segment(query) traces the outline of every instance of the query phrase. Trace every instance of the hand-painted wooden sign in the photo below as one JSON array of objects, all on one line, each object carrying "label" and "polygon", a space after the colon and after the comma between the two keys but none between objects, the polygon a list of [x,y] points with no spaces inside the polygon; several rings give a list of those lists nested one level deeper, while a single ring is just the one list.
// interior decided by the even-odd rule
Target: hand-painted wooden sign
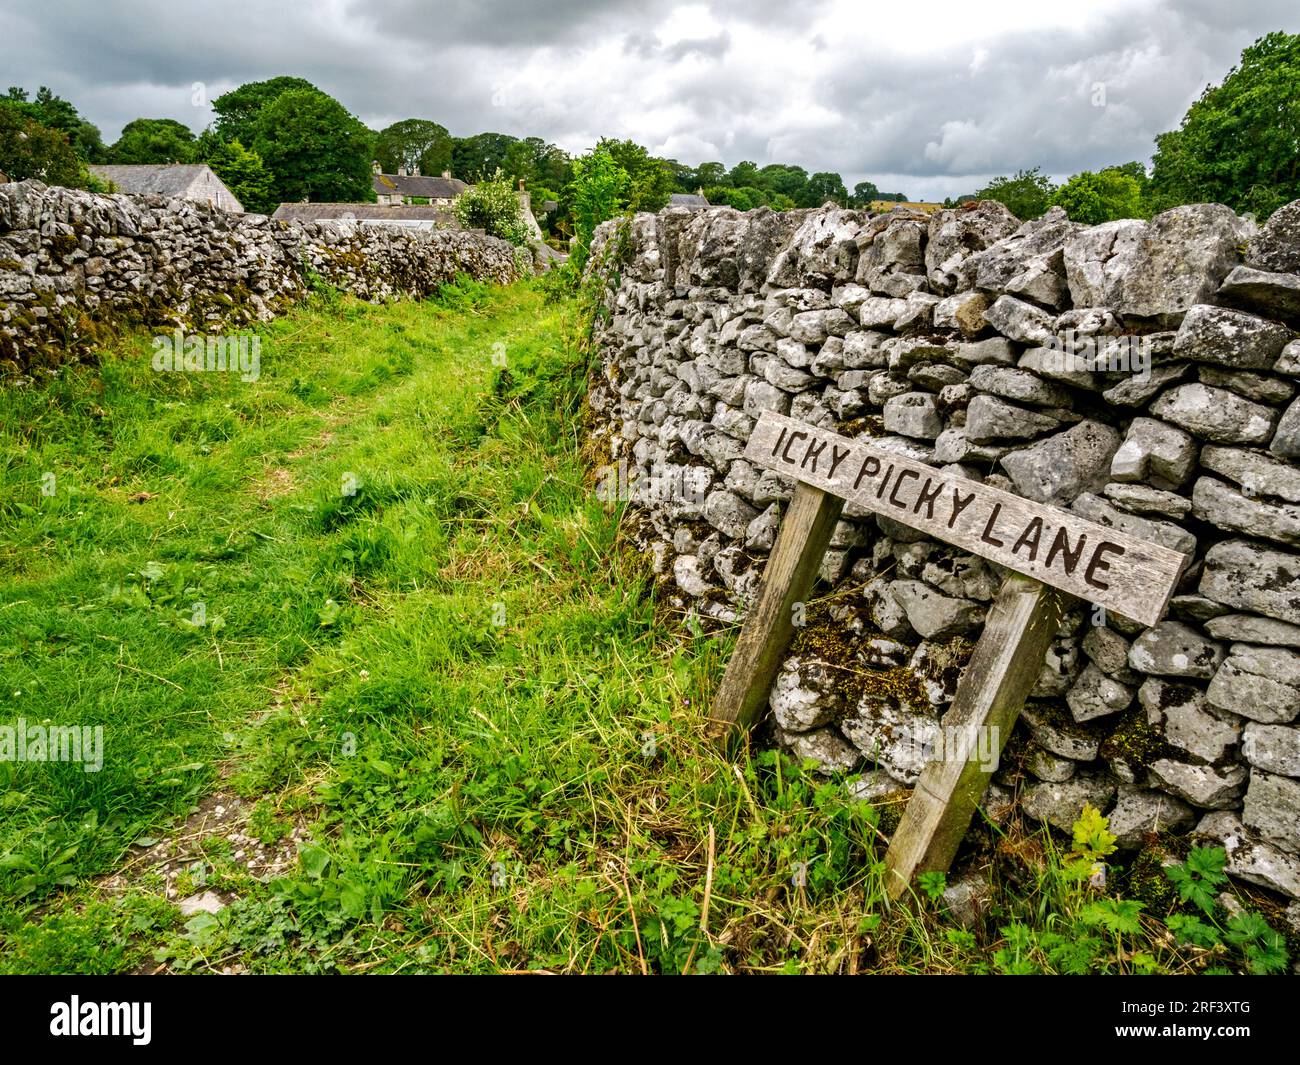
[{"label": "hand-painted wooden sign", "polygon": [[1184,555],[1047,505],[956,476],[870,444],[766,411],[752,433],[744,457],[753,464],[794,478],[797,486],[765,570],[756,601],[748,615],[710,712],[710,729],[723,743],[746,730],[760,716],[793,631],[793,610],[811,588],[845,499],[1015,571],[1004,583],[942,723],[946,732],[958,730],[967,741],[925,767],[886,856],[890,897],[902,895],[918,872],[948,869],[992,773],[987,759],[969,756],[993,739],[1000,752],[1042,667],[1044,657],[1070,596],[1081,597],[1151,626],[1160,619],[1188,559]]},{"label": "hand-painted wooden sign", "polygon": [[1065,510],[940,471],[921,462],[766,411],[752,434],[744,456],[753,464],[788,475],[1030,577],[1150,626],[1160,619],[1188,558],[1183,554],[1087,520]]}]

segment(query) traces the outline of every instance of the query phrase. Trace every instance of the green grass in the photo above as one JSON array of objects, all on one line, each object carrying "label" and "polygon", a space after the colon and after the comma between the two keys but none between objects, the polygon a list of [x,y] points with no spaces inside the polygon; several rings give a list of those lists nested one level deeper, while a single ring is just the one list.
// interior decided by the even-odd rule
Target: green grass
[{"label": "green grass", "polygon": [[[1000,847],[990,832],[976,842],[1002,876],[990,920],[973,934],[955,927],[933,902],[888,911],[881,899],[878,826],[898,814],[848,802],[844,788],[770,752],[724,760],[703,742],[698,722],[728,649],[725,638],[692,634],[657,606],[645,561],[620,540],[621,515],[596,501],[580,429],[587,369],[575,307],[526,284],[498,290],[464,282],[429,302],[370,307],[326,294],[263,330],[261,380],[151,372],[146,338],[133,338],[42,389],[0,392],[0,719],[105,726],[105,768],[0,761],[0,971],[208,971],[236,964],[249,971],[456,972],[967,971],[1054,967],[1050,941],[1020,941],[1080,903],[1050,850]],[[268,883],[252,881],[221,838],[205,845],[205,868],[183,882],[238,895],[222,913],[181,920],[148,871],[111,893],[96,878],[136,862],[139,840],[163,837],[220,779],[257,801],[248,831],[270,843],[298,820],[312,826],[294,871]],[[1083,963],[1100,971],[1207,967],[1220,956],[1176,949],[1156,921],[1103,941]],[[55,494],[41,495],[43,474],[54,473]]]}]

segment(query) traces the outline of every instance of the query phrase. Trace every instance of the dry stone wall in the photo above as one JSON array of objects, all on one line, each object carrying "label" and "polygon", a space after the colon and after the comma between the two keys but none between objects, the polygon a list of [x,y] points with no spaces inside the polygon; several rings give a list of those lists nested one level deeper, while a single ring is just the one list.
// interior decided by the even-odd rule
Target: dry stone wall
[{"label": "dry stone wall", "polygon": [[[608,458],[601,486],[630,499],[668,597],[704,620],[735,623],[753,598],[793,483],[744,461],[744,445],[761,411],[774,410],[1084,516],[1192,556],[1166,618],[1150,628],[1081,604],[1063,622],[985,802],[1067,830],[1087,801],[1106,811],[1124,849],[1156,843],[1160,832],[1196,832],[1224,844],[1234,876],[1300,898],[1300,340],[1300,201],[1279,211],[1261,228],[1220,205],[1183,206],[1150,219],[1081,227],[1057,210],[1024,225],[997,203],[981,202],[927,216],[901,208],[882,216],[827,207],[801,212],[669,209],[601,229],[597,253],[618,264],[596,334],[604,355],[590,398],[595,433]],[[987,563],[849,505],[822,563],[820,589],[773,688],[767,727],[777,743],[849,779],[863,799],[904,795],[943,740],[941,719],[1002,577]]]},{"label": "dry stone wall", "polygon": [[478,234],[279,221],[260,216],[232,214],[204,204],[152,196],[102,195],[27,181],[0,185],[0,378],[39,376],[88,351],[108,333],[127,324],[210,332],[272,316],[299,299],[319,280],[368,300],[427,295],[460,273],[504,284],[518,276],[514,249],[506,242]]}]

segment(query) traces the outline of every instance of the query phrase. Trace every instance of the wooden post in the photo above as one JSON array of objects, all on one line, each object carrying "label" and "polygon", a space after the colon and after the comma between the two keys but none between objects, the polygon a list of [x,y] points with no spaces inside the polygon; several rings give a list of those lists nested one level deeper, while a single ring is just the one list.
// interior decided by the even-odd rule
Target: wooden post
[{"label": "wooden post", "polygon": [[981,761],[992,752],[1000,753],[1041,670],[1049,646],[1069,597],[1025,576],[1008,575],[989,614],[983,632],[959,682],[952,705],[941,721],[946,742],[943,757],[927,763],[886,854],[886,894],[891,898],[902,896],[918,873],[948,870],[996,765]]},{"label": "wooden post", "polygon": [[746,619],[713,704],[708,732],[723,747],[736,737],[744,735],[759,717],[793,633],[792,612],[796,603],[804,601],[813,584],[845,501],[800,481],[786,510],[754,604]]}]

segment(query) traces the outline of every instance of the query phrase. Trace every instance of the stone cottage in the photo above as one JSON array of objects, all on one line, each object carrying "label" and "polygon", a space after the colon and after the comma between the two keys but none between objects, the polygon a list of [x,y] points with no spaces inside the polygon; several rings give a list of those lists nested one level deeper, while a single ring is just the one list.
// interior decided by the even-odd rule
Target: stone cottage
[{"label": "stone cottage", "polygon": [[382,205],[412,205],[418,200],[435,207],[450,207],[468,187],[466,183],[451,176],[450,171],[445,171],[438,177],[421,175],[418,167],[409,170],[405,167],[399,167],[397,174],[382,174],[379,163],[373,165],[372,186],[378,203]]},{"label": "stone cottage", "polygon": [[244,213],[244,206],[207,164],[142,164],[138,165],[92,165],[89,169],[96,176],[113,184],[119,192],[136,195],[151,194],[208,204],[233,213]]}]

